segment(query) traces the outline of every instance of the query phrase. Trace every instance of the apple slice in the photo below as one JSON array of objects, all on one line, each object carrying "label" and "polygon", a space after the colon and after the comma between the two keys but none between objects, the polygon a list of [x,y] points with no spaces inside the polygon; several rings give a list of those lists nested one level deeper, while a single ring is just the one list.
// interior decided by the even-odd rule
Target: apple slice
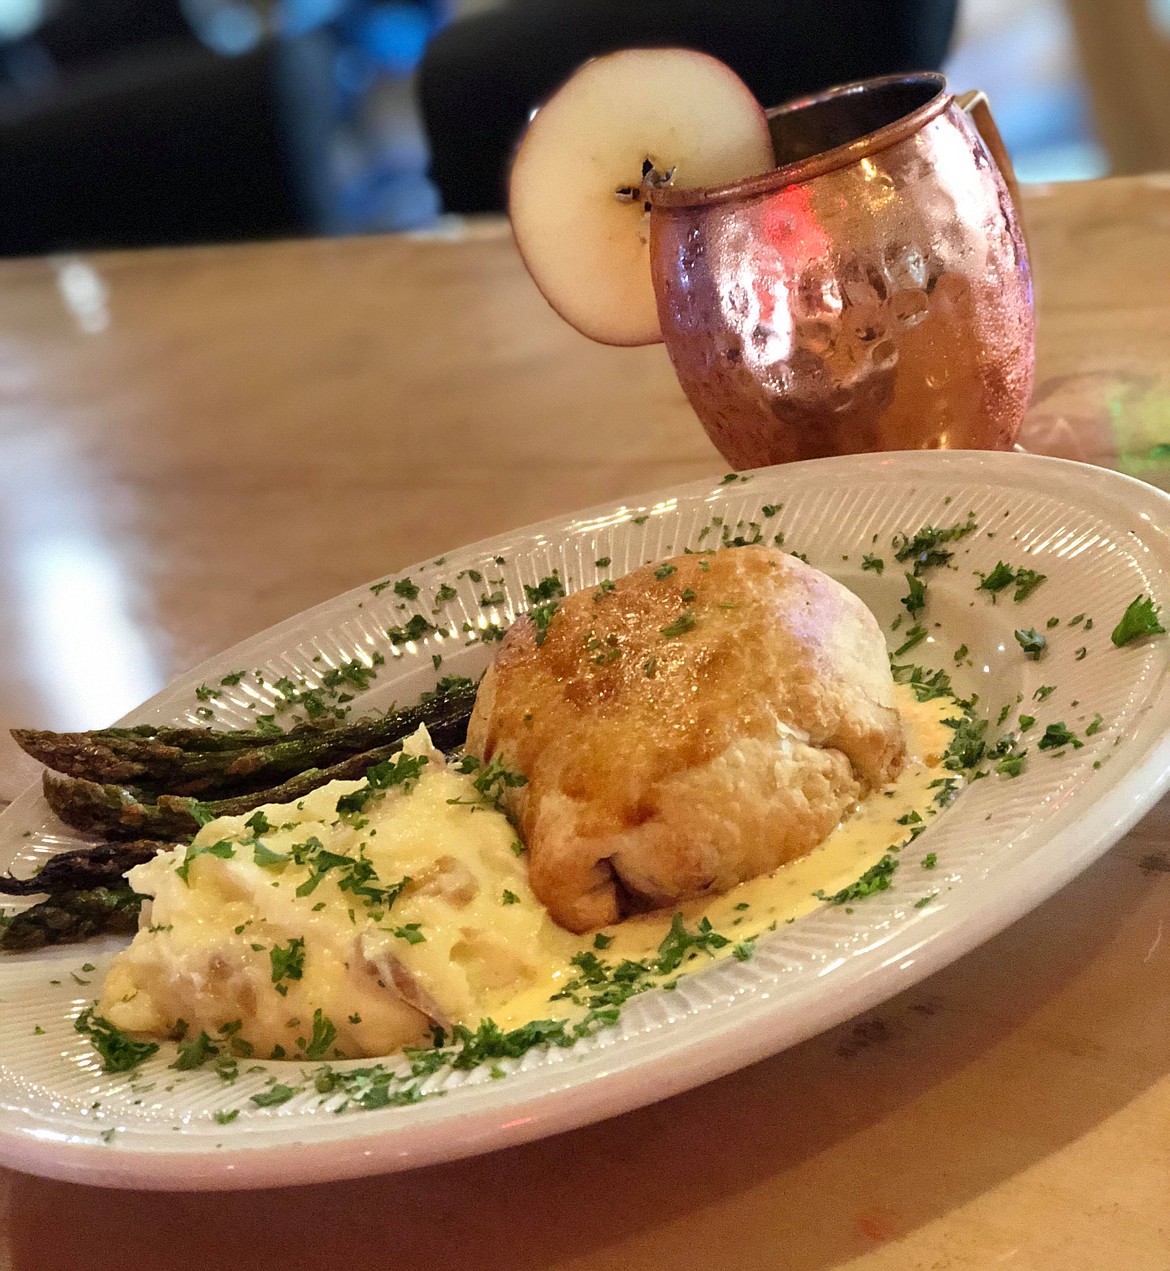
[{"label": "apple slice", "polygon": [[599,342],[616,345],[648,344],[661,340],[649,262],[649,189],[656,185],[699,187],[732,182],[776,166],[765,113],[745,84],[723,62],[686,48],[627,49],[586,62],[535,114],[517,150],[509,181],[509,213],[519,251],[538,288],[556,311],[582,333]]}]

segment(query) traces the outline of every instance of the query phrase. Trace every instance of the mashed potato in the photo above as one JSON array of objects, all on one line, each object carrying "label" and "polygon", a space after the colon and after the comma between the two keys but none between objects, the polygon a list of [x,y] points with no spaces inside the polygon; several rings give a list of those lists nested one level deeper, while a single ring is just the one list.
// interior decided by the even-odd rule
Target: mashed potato
[{"label": "mashed potato", "polygon": [[366,782],[331,782],[295,804],[265,806],[247,817],[220,818],[203,827],[192,844],[160,855],[128,874],[135,890],[150,897],[138,935],[111,967],[99,1006],[100,1013],[127,1032],[233,1038],[237,1050],[262,1057],[318,1059],[383,1055],[430,1039],[432,1025],[475,1024],[517,994],[551,994],[555,968],[565,966],[577,942],[556,927],[533,895],[515,831],[471,777],[445,761],[421,728],[396,761],[373,770]]}]

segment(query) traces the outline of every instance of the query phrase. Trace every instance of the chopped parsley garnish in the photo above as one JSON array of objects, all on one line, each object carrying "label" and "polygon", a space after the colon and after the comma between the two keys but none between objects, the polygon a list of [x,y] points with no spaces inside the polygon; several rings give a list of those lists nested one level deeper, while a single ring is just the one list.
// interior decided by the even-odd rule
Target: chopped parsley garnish
[{"label": "chopped parsley garnish", "polygon": [[536,642],[538,646],[543,644],[547,634],[548,628],[559,607],[560,599],[565,595],[564,588],[556,570],[542,579],[535,586],[524,584],[524,590],[530,606],[529,616],[536,629]]},{"label": "chopped parsley garnish", "polygon": [[1019,724],[1021,731],[1026,731],[1035,725],[1035,717],[1028,714],[1019,714]]},{"label": "chopped parsley garnish", "polygon": [[200,856],[211,856],[221,859],[228,859],[234,857],[235,849],[232,843],[226,840],[222,840],[212,844],[203,846],[188,845],[183,860],[176,868],[176,872],[189,887],[189,872],[191,864]]},{"label": "chopped parsley garnish", "polygon": [[392,929],[392,934],[396,937],[404,940],[411,945],[415,945],[425,942],[426,938],[421,929],[421,923],[414,922]]},{"label": "chopped parsley garnish", "polygon": [[[459,761],[459,769],[465,773],[474,773],[473,786],[479,797],[479,803],[502,810],[504,794],[508,789],[521,787],[527,784],[527,776],[507,768],[499,755],[485,765],[473,755],[466,754]],[[467,801],[456,799],[448,802],[463,803]]]},{"label": "chopped parsley garnish", "polygon": [[968,713],[961,717],[942,721],[956,730],[944,756],[944,767],[951,771],[972,771],[983,759],[987,750],[986,737],[987,721]]},{"label": "chopped parsley garnish", "polygon": [[271,869],[282,868],[289,863],[291,857],[268,848],[264,843],[258,840],[253,844],[253,856],[254,862],[258,867]]},{"label": "chopped parsley garnish", "polygon": [[323,1013],[321,1009],[317,1008],[314,1013],[311,1037],[307,1045],[302,1045],[305,1057],[311,1060],[318,1060],[324,1057],[327,1050],[333,1043],[337,1035],[337,1030],[335,1026]]},{"label": "chopped parsley garnish", "polygon": [[246,828],[252,831],[253,835],[257,837],[271,833],[274,828],[267,818],[263,810],[257,810],[244,823]]},{"label": "chopped parsley garnish", "polygon": [[90,1007],[81,1013],[74,1024],[75,1030],[85,1036],[101,1058],[103,1071],[110,1073],[130,1072],[159,1051],[158,1043],[138,1041],[103,1017],[94,1014],[94,1008]]},{"label": "chopped parsley garnish", "polygon": [[457,590],[447,583],[443,583],[437,590],[433,599],[434,606],[439,607],[456,598],[458,594]]},{"label": "chopped parsley garnish", "polygon": [[1103,716],[1098,712],[1085,730],[1085,736],[1091,736],[1096,735],[1100,730],[1103,724]]},{"label": "chopped parsley garnish", "polygon": [[594,936],[593,945],[594,949],[603,950],[613,944],[614,937],[599,932]]},{"label": "chopped parsley garnish", "polygon": [[216,1123],[220,1125],[227,1125],[234,1121],[239,1115],[239,1108],[227,1110],[219,1110],[213,1113],[213,1118]]},{"label": "chopped parsley garnish", "polygon": [[393,586],[394,593],[405,600],[416,600],[419,594],[419,587],[408,577],[397,580]]},{"label": "chopped parsley garnish", "polygon": [[1165,633],[1165,629],[1159,621],[1160,606],[1155,605],[1152,598],[1139,594],[1129,605],[1111,635],[1114,646],[1121,647],[1142,637]]},{"label": "chopped parsley garnish", "polygon": [[682,914],[675,913],[670,930],[659,946],[655,968],[659,974],[668,974],[677,968],[689,955],[700,952],[711,953],[730,944],[728,938],[715,931],[707,918],[701,918],[694,933],[687,930]]},{"label": "chopped parsley garnish", "polygon": [[867,897],[890,887],[893,875],[899,864],[898,859],[889,852],[878,862],[852,883],[831,895],[819,890],[813,893],[815,897],[830,904],[841,905]]},{"label": "chopped parsley garnish", "polygon": [[900,562],[913,561],[913,572],[917,575],[924,569],[947,564],[953,558],[953,552],[943,549],[942,545],[957,542],[975,532],[977,526],[972,512],[966,521],[947,527],[924,526],[913,536],[898,534],[894,536],[893,543],[896,559]]},{"label": "chopped parsley garnish", "polygon": [[884,570],[885,564],[883,559],[875,555],[867,553],[863,555],[861,567],[863,571],[868,571],[876,573],[880,576]]},{"label": "chopped parsley garnish", "polygon": [[926,588],[922,581],[910,573],[906,573],[905,577],[909,587],[909,593],[901,599],[901,603],[912,617],[916,618],[924,609],[926,600]]},{"label": "chopped parsley garnish", "polygon": [[1055,686],[1043,685],[1036,689],[1033,695],[1033,700],[1040,702],[1046,700],[1055,690]]},{"label": "chopped parsley garnish", "polygon": [[1047,750],[1060,748],[1071,744],[1075,750],[1083,747],[1083,743],[1066,726],[1063,722],[1056,722],[1048,725],[1043,735],[1037,744],[1040,750]]},{"label": "chopped parsley garnish", "polygon": [[915,624],[906,634],[906,638],[903,642],[894,652],[893,656],[900,657],[926,639],[928,634],[926,627],[921,624]]},{"label": "chopped parsley garnish", "polygon": [[1026,752],[1018,752],[1005,755],[997,761],[995,770],[998,774],[1013,778],[1018,777],[1024,770],[1026,766]]},{"label": "chopped parsley garnish", "polygon": [[276,1083],[265,1090],[250,1097],[252,1102],[260,1107],[272,1107],[279,1106],[287,1102],[300,1092],[302,1088],[293,1088],[281,1083]]},{"label": "chopped parsley garnish", "polygon": [[609,634],[604,641],[595,636],[593,632],[589,632],[585,638],[585,645],[591,663],[600,666],[608,665],[617,660],[621,655],[621,649],[617,635]]},{"label": "chopped parsley garnish", "polygon": [[937,698],[953,696],[953,687],[949,676],[943,671],[928,672],[919,666],[908,664],[892,664],[891,669],[892,677],[896,683],[909,685],[918,701],[923,702]]},{"label": "chopped parsley garnish", "polygon": [[765,504],[761,508],[761,512],[764,517],[770,519],[782,509],[782,505]]},{"label": "chopped parsley garnish", "polygon": [[600,568],[608,568],[612,562],[610,556],[606,556],[595,560],[595,567]]},{"label": "chopped parsley garnish", "polygon": [[1000,560],[993,570],[986,574],[979,573],[981,580],[976,590],[984,590],[991,594],[994,600],[999,592],[1008,587],[1015,587],[1014,600],[1020,602],[1027,598],[1040,584],[1046,580],[1046,576],[1028,568],[1015,569]]},{"label": "chopped parsley garnish", "polygon": [[193,799],[188,806],[189,813],[201,828],[216,819],[214,812],[205,804]]},{"label": "chopped parsley garnish", "polygon": [[405,625],[390,628],[386,630],[386,635],[395,646],[419,640],[439,629],[431,623],[421,614],[414,614]]},{"label": "chopped parsley garnish", "polygon": [[979,574],[981,581],[976,590],[984,590],[994,595],[1014,582],[1015,575],[1010,566],[1000,560],[993,570],[986,574]]},{"label": "chopped parsley garnish", "polygon": [[247,673],[244,671],[237,671],[228,674],[221,679],[220,684],[225,687],[232,687],[240,683]]},{"label": "chopped parsley garnish", "polygon": [[658,579],[664,579],[676,572],[676,566],[670,563],[666,563],[654,569],[654,576]]},{"label": "chopped parsley garnish", "polygon": [[937,853],[931,852],[924,857],[921,863],[921,867],[925,869],[934,869],[937,865]]},{"label": "chopped parsley garnish", "polygon": [[271,980],[278,992],[287,993],[287,986],[282,983],[286,980],[299,980],[303,977],[305,950],[305,942],[303,938],[295,937],[289,940],[287,946],[275,945],[269,950],[271,969]]},{"label": "chopped parsley garnish", "polygon": [[564,597],[565,591],[558,572],[554,570],[551,574],[543,578],[534,586],[524,585],[524,590],[530,605],[536,605],[552,599]]},{"label": "chopped parsley garnish", "polygon": [[1015,630],[1014,635],[1017,642],[1026,655],[1038,660],[1048,647],[1046,637],[1034,628]]},{"label": "chopped parsley garnish", "polygon": [[661,629],[661,634],[668,639],[680,636],[693,629],[696,624],[696,618],[692,612],[686,611],[671,623]]},{"label": "chopped parsley garnish", "polygon": [[192,1070],[201,1067],[210,1059],[219,1054],[219,1048],[205,1031],[201,1031],[195,1038],[185,1037],[179,1041],[177,1059],[169,1066],[180,1071]]},{"label": "chopped parsley garnish", "polygon": [[408,789],[417,778],[428,761],[427,756],[418,756],[401,753],[393,759],[385,760],[367,770],[365,785],[349,794],[341,796],[337,801],[336,810],[342,817],[358,815],[373,796],[398,786]]},{"label": "chopped parsley garnish", "polygon": [[220,690],[210,688],[205,684],[201,684],[195,690],[196,698],[200,701],[205,702],[221,696]]}]

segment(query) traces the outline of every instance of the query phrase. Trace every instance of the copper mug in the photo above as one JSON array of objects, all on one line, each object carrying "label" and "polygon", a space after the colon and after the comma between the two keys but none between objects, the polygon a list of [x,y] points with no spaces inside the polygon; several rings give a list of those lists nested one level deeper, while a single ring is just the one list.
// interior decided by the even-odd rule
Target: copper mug
[{"label": "copper mug", "polygon": [[941,75],[924,73],[871,79],[798,100],[768,112],[779,168],[724,187],[655,190],[650,221],[651,262],[662,334],[679,379],[711,440],[736,469],[836,454],[919,448],[1009,449],[1015,441],[1031,392],[1034,361],[1034,322],[1030,271],[1010,163],[982,93],[952,98]]}]

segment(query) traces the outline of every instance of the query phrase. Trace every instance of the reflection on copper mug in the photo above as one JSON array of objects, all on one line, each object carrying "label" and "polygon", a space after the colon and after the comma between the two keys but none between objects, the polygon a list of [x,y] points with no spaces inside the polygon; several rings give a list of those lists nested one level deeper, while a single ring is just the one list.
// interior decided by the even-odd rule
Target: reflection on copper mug
[{"label": "reflection on copper mug", "polygon": [[769,111],[779,168],[731,185],[704,189],[663,189],[652,194],[651,261],[663,337],[681,384],[715,446],[738,469],[834,454],[914,448],[1011,448],[1031,394],[1034,360],[1034,325],[1030,271],[1010,165],[982,93],[951,97],[940,74],[916,74],[863,81]]}]

